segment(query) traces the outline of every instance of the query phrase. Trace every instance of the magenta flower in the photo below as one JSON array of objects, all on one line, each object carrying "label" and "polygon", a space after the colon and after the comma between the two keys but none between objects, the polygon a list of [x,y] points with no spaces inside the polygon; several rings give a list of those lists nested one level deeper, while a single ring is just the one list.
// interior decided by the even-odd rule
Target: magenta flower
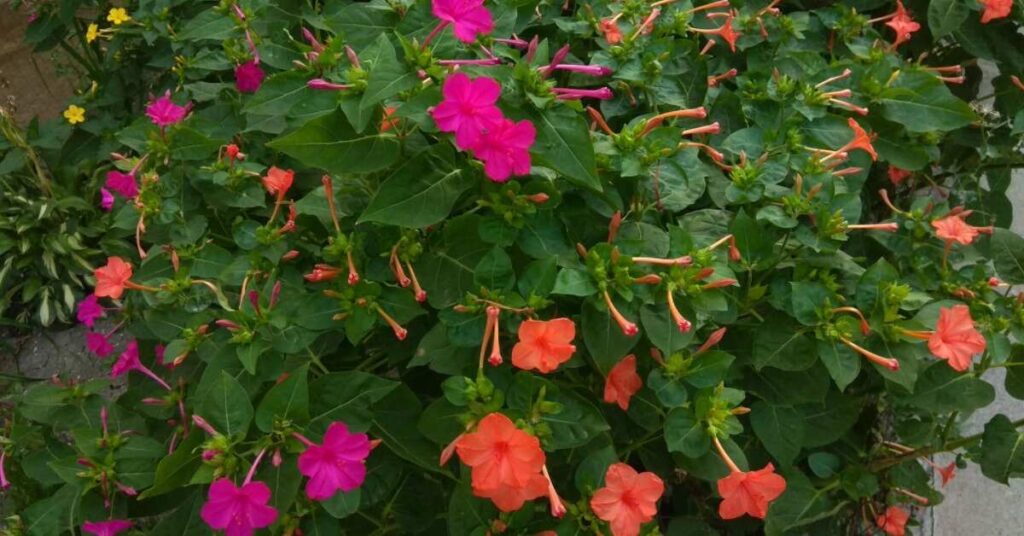
[{"label": "magenta flower", "polygon": [[461,41],[467,43],[474,43],[478,34],[488,34],[493,30],[494,24],[491,14],[488,9],[483,6],[483,0],[432,0],[432,13],[445,24],[449,23],[453,25],[453,34]]},{"label": "magenta flower", "polygon": [[112,208],[115,200],[113,195],[110,191],[103,187],[101,187],[100,190],[101,197],[100,206],[105,212],[109,212]]},{"label": "magenta flower", "polygon": [[494,182],[504,182],[512,175],[524,175],[529,173],[531,164],[529,149],[535,141],[536,133],[534,126],[530,121],[524,120],[517,123],[507,119],[502,119],[497,126],[488,130],[471,149],[474,156],[484,162],[485,173]]},{"label": "magenta flower", "polygon": [[235,68],[236,88],[240,93],[254,93],[259,90],[266,75],[255,59],[239,65]]},{"label": "magenta flower", "polygon": [[90,328],[93,327],[96,320],[103,317],[105,313],[103,307],[99,304],[98,299],[94,294],[91,294],[78,303],[76,315],[78,321]]},{"label": "magenta flower", "polygon": [[110,342],[107,336],[97,332],[90,331],[86,333],[86,341],[87,349],[99,358],[103,358],[111,355],[114,351],[114,347]]},{"label": "magenta flower", "polygon": [[321,501],[329,499],[339,490],[347,493],[361,486],[366,476],[365,461],[371,449],[368,436],[362,433],[356,434],[349,433],[347,426],[341,422],[333,422],[328,428],[322,445],[317,445],[300,436],[298,438],[307,444],[307,449],[298,457],[298,467],[301,474],[310,478],[306,486],[306,493],[311,499]]},{"label": "magenta flower", "polygon": [[4,467],[6,455],[6,451],[0,451],[0,490],[6,489],[10,487],[11,483],[7,480]]},{"label": "magenta flower", "polygon": [[141,373],[149,377],[166,389],[171,391],[171,387],[166,382],[147,367],[141,363],[138,353],[138,341],[132,340],[126,347],[112,367],[110,375],[112,379],[119,377],[133,370]]},{"label": "magenta flower", "polygon": [[133,199],[139,194],[138,186],[133,173],[125,173],[115,170],[111,170],[107,172],[106,178],[105,187],[127,199]]},{"label": "magenta flower", "polygon": [[151,120],[155,124],[163,128],[181,122],[191,109],[192,104],[190,103],[185,106],[180,106],[174,103],[171,99],[171,93],[168,89],[163,96],[149,103],[146,109],[146,114]]},{"label": "magenta flower", "polygon": [[466,74],[459,72],[447,78],[442,88],[444,100],[431,110],[431,114],[441,131],[455,133],[455,143],[461,149],[465,150],[476,144],[484,131],[495,127],[503,118],[502,113],[495,104],[500,96],[501,86],[493,79],[482,76],[472,81]]},{"label": "magenta flower", "polygon": [[131,529],[134,524],[129,520],[107,520],[109,521],[91,522],[87,521],[82,526],[82,531],[97,536],[115,536],[121,532]]},{"label": "magenta flower", "polygon": [[216,530],[223,530],[226,536],[251,536],[256,529],[264,528],[274,523],[278,516],[278,510],[266,504],[271,496],[271,490],[265,483],[258,481],[249,481],[238,487],[228,478],[220,478],[212,483],[209,489],[207,502],[201,508],[201,517],[206,524]]}]

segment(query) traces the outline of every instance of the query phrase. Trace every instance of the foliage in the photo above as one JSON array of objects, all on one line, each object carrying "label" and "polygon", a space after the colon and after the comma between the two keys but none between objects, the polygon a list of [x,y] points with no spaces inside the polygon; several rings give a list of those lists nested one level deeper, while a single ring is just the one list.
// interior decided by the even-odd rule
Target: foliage
[{"label": "foliage", "polygon": [[[932,453],[951,452],[1000,483],[1022,474],[1020,416],[996,416],[975,436],[959,431],[963,419],[995,398],[986,371],[1007,368],[1006,391],[1020,398],[1024,304],[1008,287],[1024,282],[1024,239],[1007,230],[1013,212],[1006,195],[1024,129],[1022,11],[996,1],[714,2],[508,2],[387,1],[317,3],[177,0],[87,11],[73,1],[39,5],[27,38],[41,50],[59,46],[75,57],[89,80],[67,117],[44,127],[61,141],[80,140],[62,159],[90,169],[92,205],[114,201],[106,220],[125,241],[103,246],[109,259],[92,280],[98,302],[82,301],[86,319],[104,315],[133,340],[125,348],[103,348],[110,332],[90,332],[91,344],[128,388],[110,397],[107,380],[58,379],[15,386],[0,440],[16,514],[6,520],[6,534],[64,534],[90,522],[128,518],[144,534],[205,534],[241,501],[268,502],[246,528],[289,534],[568,534],[707,533],[828,534],[902,527],[910,507],[943,499],[924,465]],[[444,118],[450,105],[464,121],[473,108],[484,126],[461,132]],[[489,463],[514,450],[513,471],[485,473]],[[458,72],[481,85],[462,93],[451,88]],[[978,64],[997,70],[990,91]],[[321,478],[342,471],[324,497]]]}]

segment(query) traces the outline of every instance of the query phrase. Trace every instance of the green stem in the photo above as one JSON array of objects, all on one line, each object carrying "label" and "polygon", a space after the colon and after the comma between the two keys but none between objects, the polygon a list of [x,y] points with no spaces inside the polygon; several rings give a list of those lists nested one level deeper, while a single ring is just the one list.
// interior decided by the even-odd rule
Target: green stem
[{"label": "green stem", "polygon": [[98,72],[91,62],[85,58],[72,48],[68,43],[63,40],[58,41],[58,43],[65,52],[79,63],[84,68],[88,71],[91,78],[94,80],[99,79]]},{"label": "green stem", "polygon": [[[939,447],[923,447],[901,455],[893,457],[875,460],[868,464],[868,469],[873,472],[879,472],[899,464],[905,461],[917,459],[923,457],[930,456],[937,453],[947,452],[970,445],[981,439],[984,433],[979,433],[973,435],[960,438],[947,442]],[[1015,429],[1024,426],[1024,419],[1014,420],[1012,424]]]}]

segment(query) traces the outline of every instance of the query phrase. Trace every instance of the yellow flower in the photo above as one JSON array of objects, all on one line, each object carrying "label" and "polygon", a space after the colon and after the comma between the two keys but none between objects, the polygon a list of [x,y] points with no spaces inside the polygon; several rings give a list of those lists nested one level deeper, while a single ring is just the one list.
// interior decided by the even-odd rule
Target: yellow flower
[{"label": "yellow flower", "polygon": [[73,104],[72,104],[63,112],[63,116],[70,124],[74,125],[85,121],[85,109]]},{"label": "yellow flower", "polygon": [[94,42],[99,36],[99,28],[97,24],[92,23],[88,25],[87,29],[86,38],[87,42],[90,43]]},{"label": "yellow flower", "polygon": [[129,16],[124,8],[111,8],[107,16],[107,20],[115,25],[119,25],[132,19]]}]

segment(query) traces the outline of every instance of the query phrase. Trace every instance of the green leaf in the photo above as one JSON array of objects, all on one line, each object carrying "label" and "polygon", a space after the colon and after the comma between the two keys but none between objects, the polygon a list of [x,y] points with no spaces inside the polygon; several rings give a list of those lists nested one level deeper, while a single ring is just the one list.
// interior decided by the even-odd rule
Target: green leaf
[{"label": "green leaf", "polygon": [[333,174],[344,175],[355,173],[366,173],[386,168],[392,165],[399,157],[400,145],[396,137],[389,134],[357,134],[340,110],[330,114],[316,118],[306,123],[297,130],[268,142],[266,146],[280,151],[298,160],[307,166],[323,169]]},{"label": "green leaf", "polygon": [[475,536],[483,533],[498,513],[490,501],[477,498],[473,494],[468,473],[456,486],[449,501],[447,514],[448,534],[452,536]]},{"label": "green leaf", "polygon": [[640,337],[636,336],[631,337],[624,335],[618,325],[606,311],[600,311],[587,300],[583,307],[581,328],[585,345],[601,372],[606,373],[628,353],[636,344]]},{"label": "green leaf", "polygon": [[507,395],[507,403],[510,408],[526,412],[530,411],[541,389],[545,389],[545,400],[556,403],[559,410],[540,413],[540,420],[550,428],[551,434],[544,439],[545,449],[556,450],[579,447],[586,444],[595,436],[610,429],[599,410],[586,399],[566,390],[560,389],[554,383],[529,373],[521,372],[516,375]]},{"label": "green leaf", "polygon": [[928,24],[933,36],[936,40],[953,32],[959,29],[960,27],[970,14],[970,10],[963,0],[932,0],[928,6],[927,14]]},{"label": "green leaf", "polygon": [[282,382],[271,388],[263,398],[256,410],[255,419],[258,428],[264,432],[271,432],[275,419],[287,419],[302,425],[309,420],[308,365],[303,365],[289,372],[289,376]]},{"label": "green leaf", "polygon": [[828,370],[830,375],[839,389],[843,390],[856,379],[860,372],[862,358],[854,351],[837,341],[827,341],[817,340],[817,351],[822,362]]},{"label": "green leaf", "polygon": [[72,522],[71,515],[79,498],[80,492],[77,486],[69,484],[62,487],[53,494],[47,495],[41,500],[30,505],[21,513],[24,533],[29,536],[51,536],[66,533]]},{"label": "green leaf", "polygon": [[937,413],[956,411],[972,411],[986,406],[994,400],[995,394],[993,386],[982,379],[954,370],[944,361],[936,361],[923,372],[918,379],[914,394],[906,401],[917,407]]},{"label": "green leaf", "polygon": [[[371,44],[380,34],[393,30],[399,21],[399,13],[387,5],[356,3],[358,4],[338,4],[331,7],[340,9],[336,12],[329,15],[325,22],[330,29],[336,34],[344,35],[346,40],[358,51]],[[325,6],[325,11],[331,9]]]},{"label": "green leaf", "polygon": [[820,311],[829,306],[832,293],[823,284],[816,282],[791,282],[791,298],[794,315],[798,321],[806,326],[815,326],[822,322]]},{"label": "green leaf", "polygon": [[646,385],[656,396],[663,406],[670,408],[684,406],[688,398],[688,394],[685,386],[680,381],[671,379],[666,377],[661,368],[655,368],[648,376]]},{"label": "green leaf", "polygon": [[351,429],[362,431],[368,428],[372,420],[371,406],[381,400],[397,387],[400,383],[357,371],[347,371],[327,374],[314,381],[309,385],[311,425],[320,430],[325,430],[332,421],[344,421]]},{"label": "green leaf", "polygon": [[778,460],[781,465],[788,466],[793,463],[800,451],[805,433],[804,421],[802,415],[791,407],[769,404],[759,400],[752,405],[750,417],[752,428],[770,454]]},{"label": "green leaf", "polygon": [[361,60],[369,71],[367,86],[363,93],[360,105],[361,109],[367,109],[386,99],[417,86],[420,82],[414,71],[397,59],[394,47],[385,34],[380,34],[371,46],[360,55]]},{"label": "green leaf", "polygon": [[781,535],[792,529],[807,525],[835,514],[844,504],[835,502],[830,498],[829,488],[816,488],[802,472],[794,470],[783,473],[786,480],[786,490],[780,497],[771,503],[765,522],[765,534],[769,536]]},{"label": "green leaf", "polygon": [[601,182],[596,170],[596,163],[588,126],[582,115],[564,106],[558,106],[530,116],[537,131],[536,140],[531,150],[536,158],[536,163],[549,167],[562,174],[572,183],[596,191],[602,191]]},{"label": "green leaf", "polygon": [[476,215],[463,215],[447,221],[440,241],[434,241],[421,258],[416,267],[421,284],[428,294],[428,304],[437,309],[445,309],[456,303],[465,297],[466,292],[478,290],[475,286],[474,267],[492,249],[492,245],[481,240],[476,230],[481,218]]},{"label": "green leaf", "polygon": [[1004,385],[1006,392],[1013,397],[1019,400],[1024,400],[1024,346],[1018,345],[1011,346],[1011,354],[1006,367],[1006,375]]},{"label": "green leaf", "polygon": [[306,73],[295,71],[288,71],[269,76],[264,82],[257,93],[245,103],[242,111],[251,116],[286,116],[288,112],[305,98],[308,98],[313,90],[306,88],[309,77]]},{"label": "green leaf", "polygon": [[691,329],[684,333],[680,332],[679,327],[673,322],[665,303],[653,306],[645,306],[640,311],[640,319],[644,335],[660,350],[667,355],[677,352],[693,342],[696,329]]},{"label": "green leaf", "polygon": [[595,294],[598,290],[587,272],[581,270],[570,268],[564,268],[558,272],[552,294],[586,297]]},{"label": "green leaf", "polygon": [[753,356],[754,365],[759,370],[765,367],[771,367],[787,371],[797,371],[806,369],[812,365],[816,359],[814,343],[798,326],[786,317],[780,315],[776,315],[758,327],[754,337]]},{"label": "green leaf", "polygon": [[185,23],[181,31],[175,36],[175,40],[180,42],[209,40],[214,41],[220,41],[230,37],[235,30],[236,24],[232,17],[216,10],[204,10],[196,17]]},{"label": "green leaf", "polygon": [[511,259],[503,249],[495,247],[478,262],[474,270],[474,281],[476,285],[493,291],[500,290],[511,290],[515,283],[515,274]]},{"label": "green leaf", "polygon": [[320,502],[324,509],[333,517],[337,519],[343,519],[355,513],[359,508],[361,496],[361,490],[359,488],[347,493],[339,491],[330,498]]},{"label": "green leaf", "polygon": [[359,222],[376,222],[413,228],[425,227],[441,221],[448,215],[459,196],[473,184],[473,179],[465,170],[453,166],[454,152],[448,144],[438,144],[429,149],[421,152],[396,169],[384,182],[361,216]]},{"label": "green leaf", "polygon": [[941,80],[932,74],[926,72],[902,71],[891,87],[883,91],[881,99],[882,103],[882,115],[887,119],[902,124],[909,132],[949,131],[968,125],[977,118],[969,105],[952,94]]},{"label": "green leaf", "polygon": [[201,453],[198,448],[205,440],[204,434],[194,433],[184,439],[172,453],[162,459],[157,465],[154,478],[153,485],[138,496],[140,500],[146,499],[174,491],[188,483],[196,471],[202,465]]},{"label": "green leaf", "polygon": [[1009,478],[1024,476],[1024,434],[1017,431],[1017,426],[1004,415],[1000,414],[991,418],[985,426],[982,438],[980,466],[983,474],[991,479],[1008,485]]},{"label": "green leaf", "polygon": [[835,390],[830,390],[825,398],[824,403],[800,404],[794,408],[801,413],[805,428],[812,432],[806,434],[803,441],[803,448],[814,448],[827,445],[839,439],[855,424],[861,412],[861,400],[845,395]]},{"label": "green leaf", "polygon": [[990,242],[992,253],[992,260],[997,274],[1005,283],[1018,284],[1024,283],[1024,238],[1009,230],[996,228],[991,238]]},{"label": "green leaf", "polygon": [[245,435],[252,419],[254,411],[247,392],[232,375],[222,371],[217,379],[205,391],[200,394],[197,404],[197,413],[213,426],[217,431],[229,437]]},{"label": "green leaf", "polygon": [[679,452],[687,457],[696,459],[707,453],[710,446],[710,438],[706,432],[704,424],[696,419],[690,409],[676,408],[671,411],[666,418],[664,431],[666,446],[670,452]]},{"label": "green leaf", "polygon": [[373,435],[382,439],[385,446],[400,457],[430,472],[447,474],[447,470],[438,466],[440,449],[424,437],[417,429],[414,423],[418,422],[421,411],[421,404],[409,387],[401,383],[397,389],[393,390],[373,407]]}]

